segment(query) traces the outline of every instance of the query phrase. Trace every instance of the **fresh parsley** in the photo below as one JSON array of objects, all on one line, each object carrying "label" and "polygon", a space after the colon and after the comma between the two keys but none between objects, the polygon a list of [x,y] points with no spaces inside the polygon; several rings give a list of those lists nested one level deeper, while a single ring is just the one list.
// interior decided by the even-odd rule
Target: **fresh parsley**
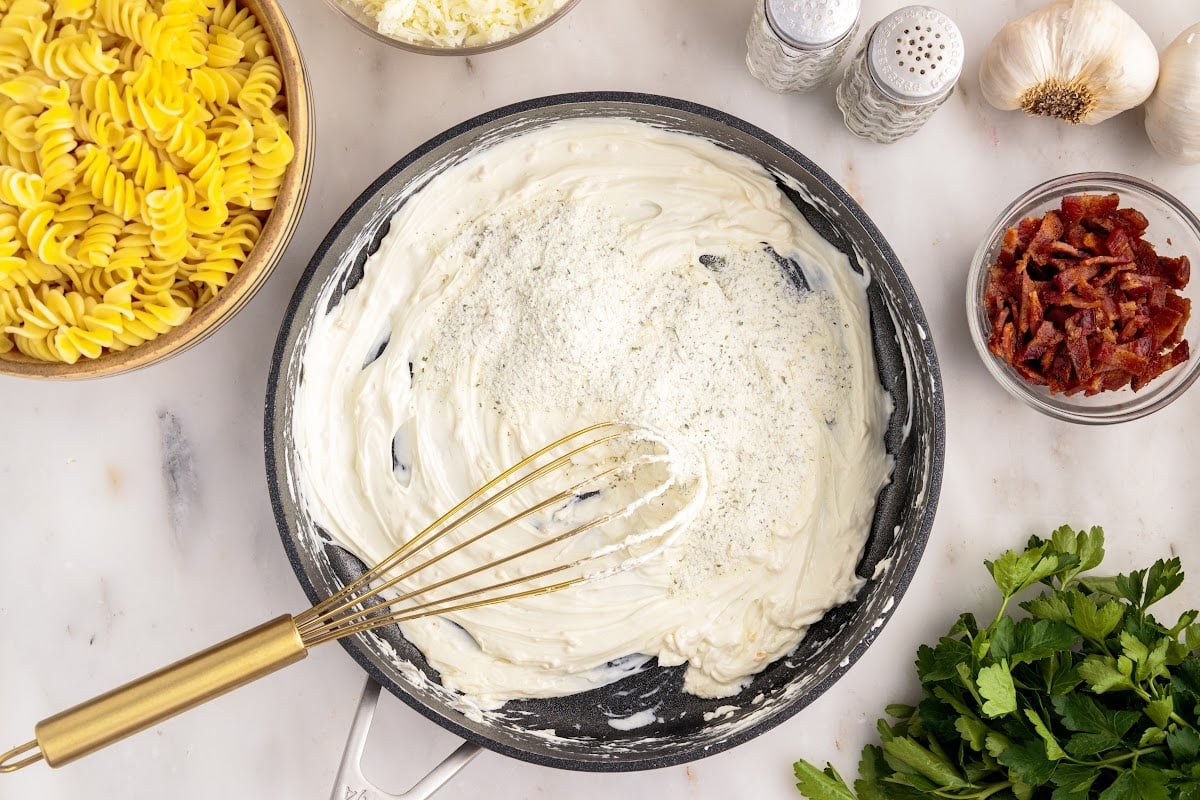
[{"label": "fresh parsley", "polygon": [[1197,611],[1187,611],[1169,628],[1149,614],[1150,607],[1179,588],[1184,578],[1178,558],[1159,561],[1149,568],[1110,578],[1086,575],[1103,560],[1103,532],[1098,526],[1086,531],[1063,526],[1047,540],[1033,536],[1023,552],[1010,551],[986,565],[1000,593],[1000,607],[991,623],[981,628],[972,614],[966,613],[936,645],[919,647],[916,664],[923,695],[917,706],[890,705],[877,725],[881,743],[865,747],[852,789],[830,764],[823,770],[802,759],[794,765],[799,791],[812,800],[1200,800],[1200,626]]}]

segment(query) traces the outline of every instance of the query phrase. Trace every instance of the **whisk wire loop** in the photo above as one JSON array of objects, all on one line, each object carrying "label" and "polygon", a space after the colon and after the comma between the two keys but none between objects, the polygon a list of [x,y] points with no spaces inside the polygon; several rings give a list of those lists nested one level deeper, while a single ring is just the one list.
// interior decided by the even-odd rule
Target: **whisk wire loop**
[{"label": "whisk wire loop", "polygon": [[[578,567],[607,549],[533,573],[403,608],[397,605],[512,562],[565,541],[629,513],[634,503],[598,516],[588,522],[507,555],[415,589],[388,596],[382,595],[415,575],[491,535],[529,517],[580,496],[585,488],[633,467],[664,460],[663,455],[642,455],[624,460],[582,480],[389,578],[386,574],[454,532],[516,492],[572,463],[579,455],[637,430],[626,423],[604,422],[584,428],[547,445],[490,480],[367,572],[321,603],[295,618],[300,635],[308,647],[385,625],[548,593],[582,582],[588,576],[580,576],[543,587],[534,587],[511,593],[493,594],[513,586],[538,580]],[[570,443],[572,449],[505,485],[509,480],[537,464],[540,459]],[[606,430],[602,436],[577,444],[584,436]]]},{"label": "whisk wire loop", "polygon": [[[428,616],[440,615],[553,592],[588,580],[589,576],[580,576],[545,587],[539,587],[455,605],[448,604],[539,580],[575,568],[596,556],[592,554],[535,572],[435,600],[429,600],[406,608],[384,611],[378,606],[368,606],[338,620],[323,633],[314,636],[308,646],[338,639],[350,634]],[[543,549],[563,542],[617,518],[622,512],[616,511],[599,516],[591,521],[504,557],[393,598],[384,604],[388,608],[405,601],[521,558]],[[523,514],[507,519],[477,537],[509,526]],[[415,573],[427,566],[427,562],[409,571]],[[380,587],[381,591],[394,583],[394,579]],[[563,497],[569,497],[571,492],[564,492]]]},{"label": "whisk wire loop", "polygon": [[[44,754],[40,750],[36,739],[12,749],[7,752],[0,754],[0,774],[13,772],[38,762],[44,758]],[[22,755],[37,750],[34,754],[25,758],[18,760]]]},{"label": "whisk wire loop", "polygon": [[[429,536],[471,504],[509,478],[537,460],[568,442],[601,429],[619,427],[619,431],[575,449],[515,484],[494,498],[493,505],[583,451],[602,442],[610,441],[631,428],[626,423],[602,422],[587,427],[556,440],[511,466],[473,492],[411,539],[402,545],[390,555],[337,592],[296,617],[298,624],[302,625],[320,616],[331,608],[392,569],[411,554],[415,548],[426,545]],[[462,523],[485,510],[487,506],[479,506],[457,523]]]}]

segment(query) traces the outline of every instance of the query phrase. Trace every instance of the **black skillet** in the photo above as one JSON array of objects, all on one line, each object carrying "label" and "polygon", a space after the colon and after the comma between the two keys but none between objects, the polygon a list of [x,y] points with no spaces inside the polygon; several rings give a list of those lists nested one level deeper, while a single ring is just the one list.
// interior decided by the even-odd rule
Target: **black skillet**
[{"label": "black skillet", "polygon": [[[293,398],[311,320],[329,310],[361,278],[364,261],[378,246],[393,213],[437,172],[500,140],[559,120],[581,117],[623,117],[706,138],[759,162],[779,178],[780,186],[816,230],[848,256],[853,269],[867,274],[874,348],[881,380],[896,404],[885,439],[896,464],[892,482],[881,492],[868,545],[857,571],[867,581],[855,601],[833,610],[814,626],[795,651],[758,674],[737,697],[707,701],[681,692],[683,668],[651,668],[599,689],[567,697],[513,702],[483,720],[464,713],[417,649],[394,627],[342,640],[342,644],[374,680],[429,719],[470,742],[514,758],[552,767],[593,771],[627,771],[665,767],[704,757],[746,742],[797,713],[835,683],[875,639],[909,583],[929,535],[940,485],[944,445],[944,412],[939,370],[928,326],[913,289],[894,254],[875,225],[838,184],[803,155],[770,134],[722,112],[680,100],[651,95],[605,92],[552,96],[515,104],[478,116],[430,140],[383,173],[342,215],[316,252],[293,295],[275,350],[266,401],[266,462],[272,501],[282,540],[300,582],[313,602],[324,598],[363,570],[362,564],[335,545],[311,522],[297,489],[295,455],[290,432]],[[614,727],[608,721],[653,708],[656,722],[627,732]],[[802,273],[789,263],[792,279],[803,280]],[[719,706],[737,709],[717,714]]]}]

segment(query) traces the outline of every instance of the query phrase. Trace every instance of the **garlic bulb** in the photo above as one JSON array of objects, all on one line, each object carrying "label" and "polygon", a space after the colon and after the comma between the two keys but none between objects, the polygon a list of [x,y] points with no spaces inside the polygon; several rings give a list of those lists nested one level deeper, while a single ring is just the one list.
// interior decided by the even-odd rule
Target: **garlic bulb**
[{"label": "garlic bulb", "polygon": [[1111,0],[1057,0],[1028,16],[1007,24],[990,43],[982,57],[980,78],[983,95],[991,105],[1003,110],[1021,109],[1030,114],[1050,116],[1072,123],[1095,124],[1144,102],[1154,89],[1158,73],[1158,54],[1152,41],[1136,21]]},{"label": "garlic bulb", "polygon": [[1200,22],[1182,33],[1162,54],[1158,85],[1146,105],[1146,130],[1155,149],[1164,157],[1183,164],[1200,164]]}]

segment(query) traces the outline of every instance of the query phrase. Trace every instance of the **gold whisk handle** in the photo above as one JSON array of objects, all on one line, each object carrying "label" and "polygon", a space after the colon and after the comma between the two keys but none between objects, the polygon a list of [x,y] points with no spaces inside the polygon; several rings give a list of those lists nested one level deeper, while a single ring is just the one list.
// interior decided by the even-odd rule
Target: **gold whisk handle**
[{"label": "gold whisk handle", "polygon": [[292,617],[285,615],[40,722],[35,727],[36,740],[0,756],[0,772],[11,771],[44,758],[51,767],[58,767],[87,755],[304,658],[308,654]]}]

